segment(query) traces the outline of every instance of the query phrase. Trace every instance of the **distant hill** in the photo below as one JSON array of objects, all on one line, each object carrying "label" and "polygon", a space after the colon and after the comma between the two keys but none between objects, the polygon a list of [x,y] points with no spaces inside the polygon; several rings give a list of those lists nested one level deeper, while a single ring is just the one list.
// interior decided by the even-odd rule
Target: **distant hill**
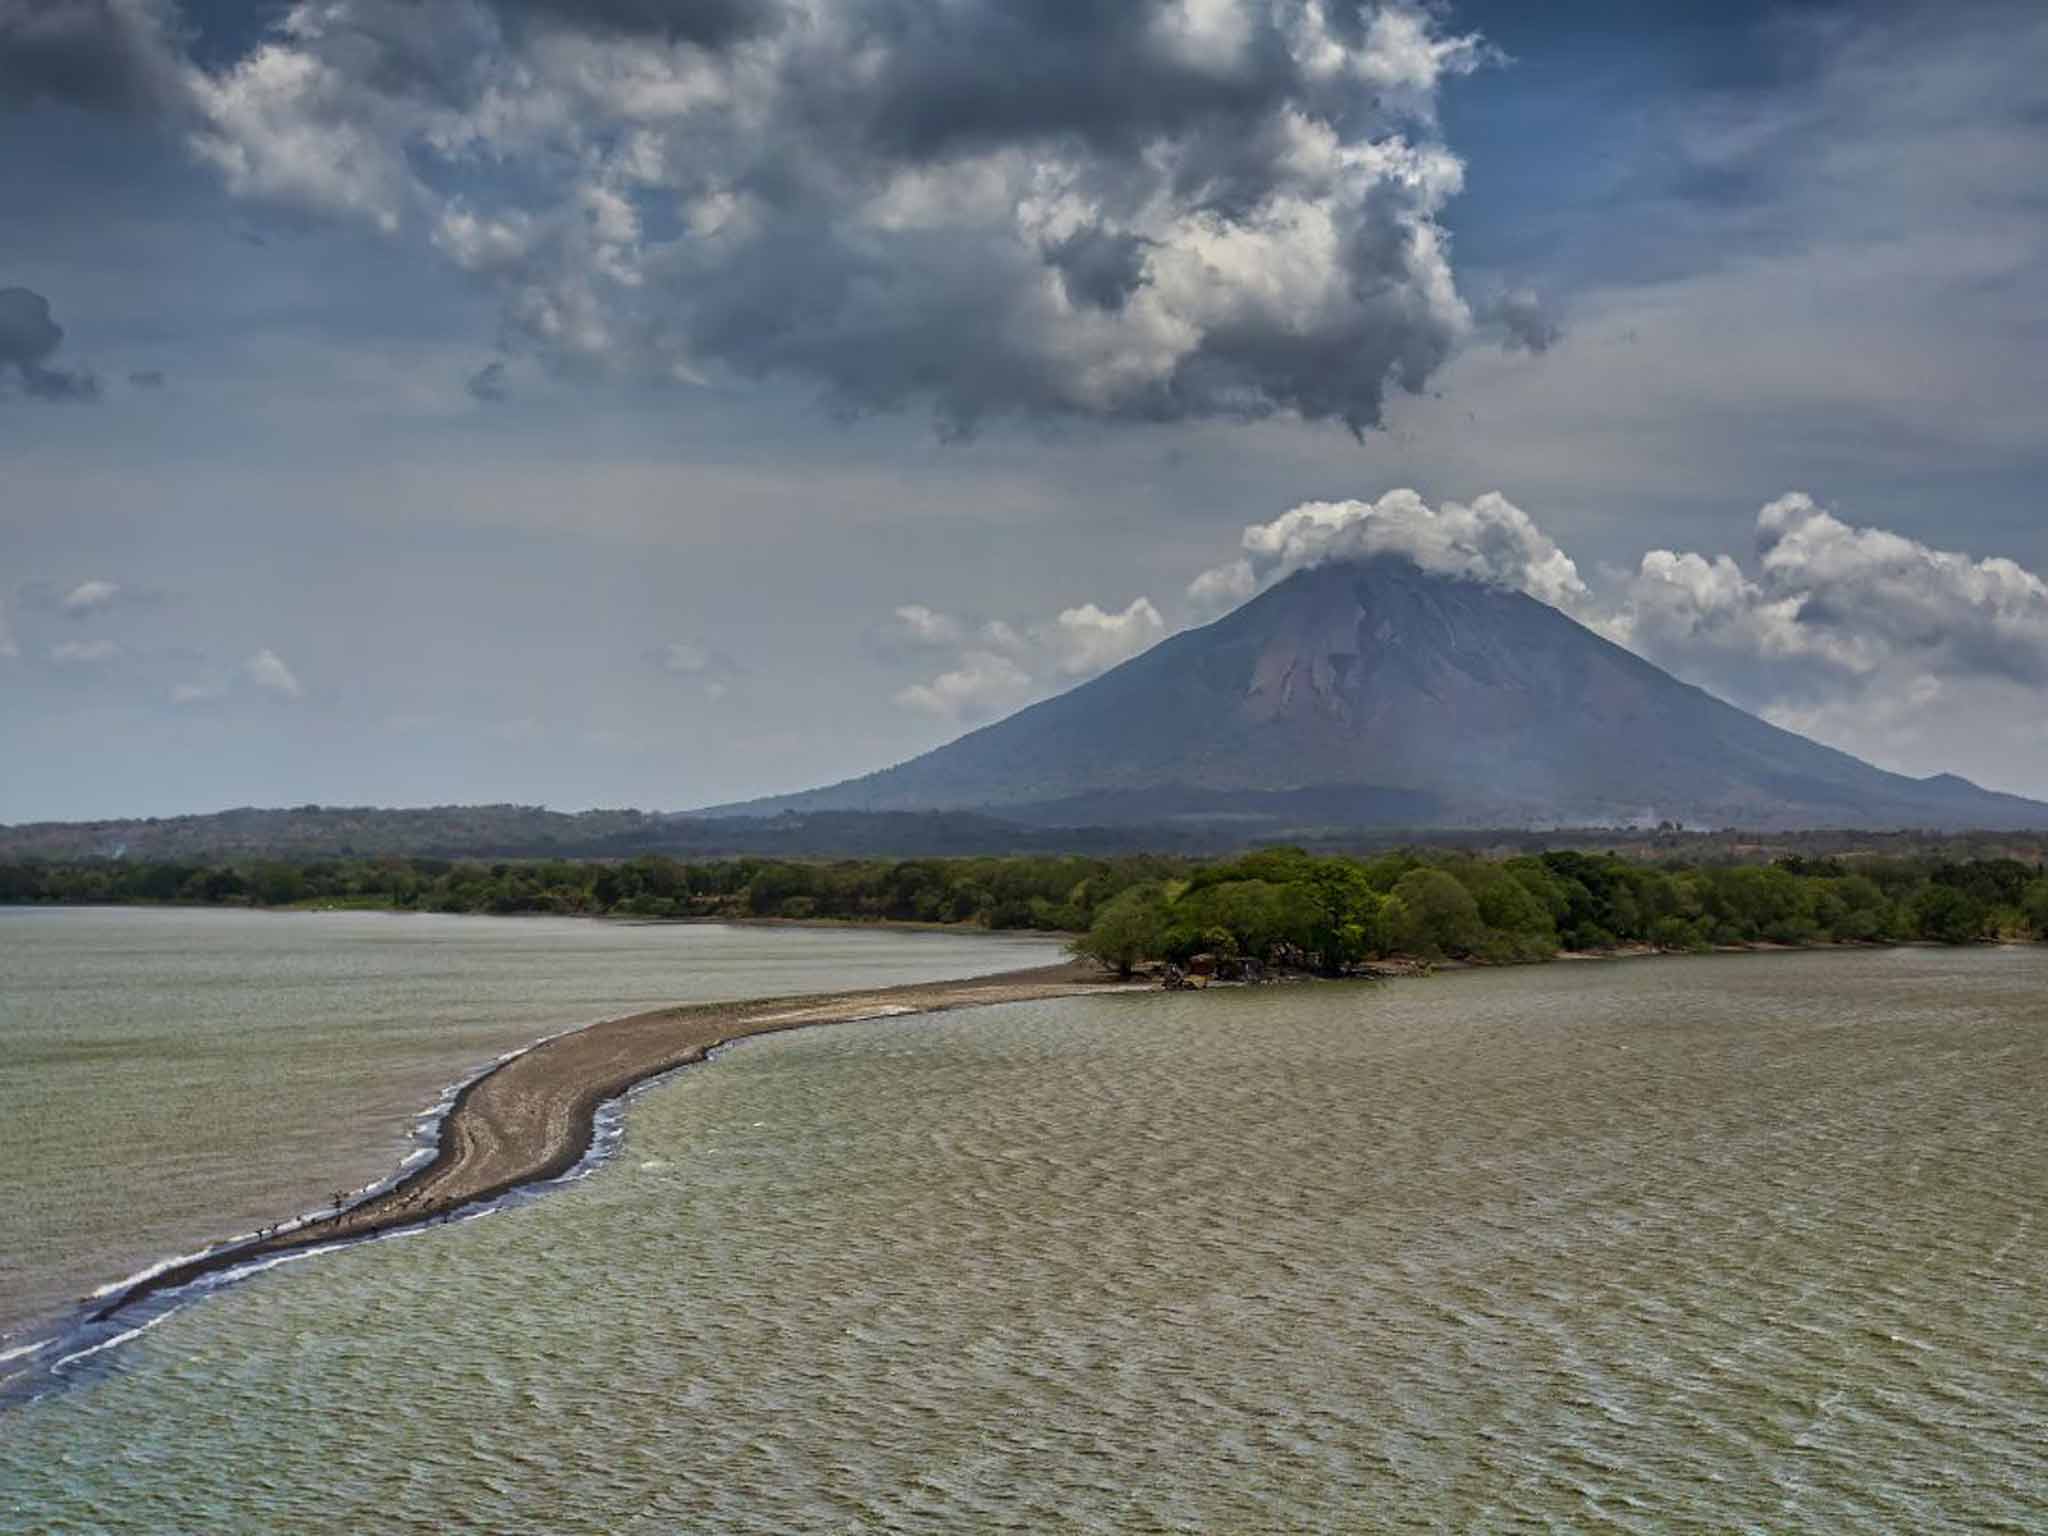
[{"label": "distant hill", "polygon": [[1233,827],[1210,824],[1030,825],[969,812],[782,814],[759,818],[704,818],[622,810],[565,813],[514,805],[394,809],[310,806],[272,809],[247,808],[181,817],[0,825],[0,862],[93,860],[220,862],[278,859],[295,861],[392,855],[431,859],[610,859],[657,853],[686,860],[755,855],[800,858],[936,857],[1046,852],[1101,854],[1141,851],[1195,854],[1229,851],[1245,842]]},{"label": "distant hill", "polygon": [[1668,820],[1699,827],[2048,828],[2048,804],[1986,790],[1950,774],[1918,779],[1892,773],[1763,721],[1675,678],[1526,594],[1427,572],[1394,557],[1303,570],[1211,625],[1179,634],[1102,676],[896,767],[813,791],[716,808],[705,814],[972,811],[1035,825],[1180,821],[1416,827],[1633,825]]},{"label": "distant hill", "polygon": [[0,826],[0,856],[16,859],[118,857],[153,859],[261,857],[284,858],[332,857],[356,854],[402,854],[418,856],[572,856],[607,846],[628,845],[655,833],[662,819],[636,809],[562,813],[539,807],[508,804],[397,809],[308,805],[289,808],[238,808],[210,814]]}]

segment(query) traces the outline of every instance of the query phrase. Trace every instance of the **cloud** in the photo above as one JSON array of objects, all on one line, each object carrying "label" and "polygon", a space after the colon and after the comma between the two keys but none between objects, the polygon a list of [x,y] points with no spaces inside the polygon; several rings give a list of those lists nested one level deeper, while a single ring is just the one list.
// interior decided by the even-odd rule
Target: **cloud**
[{"label": "cloud", "polygon": [[19,644],[14,633],[5,602],[0,600],[0,659],[18,659],[20,655]]},{"label": "cloud", "polygon": [[1239,606],[1257,591],[1259,579],[1249,559],[1239,558],[1202,572],[1187,585],[1186,598],[1197,616],[1205,619],[1219,616]]},{"label": "cloud", "polygon": [[1040,632],[1060,675],[1069,678],[1090,677],[1144,651],[1162,637],[1165,627],[1164,620],[1150,599],[1140,596],[1119,613],[1107,613],[1092,603],[1061,611],[1051,626]]},{"label": "cloud", "polygon": [[49,654],[52,661],[65,665],[97,665],[112,661],[120,655],[120,649],[113,641],[104,638],[88,641],[75,640],[59,642],[51,646]]},{"label": "cloud", "polygon": [[182,709],[218,703],[251,689],[291,700],[304,697],[304,688],[292,670],[274,650],[262,648],[245,659],[237,670],[213,669],[199,679],[176,682],[168,691],[168,700],[173,707]]},{"label": "cloud", "polygon": [[502,403],[509,399],[508,377],[506,365],[501,361],[491,361],[467,379],[465,387],[469,395],[481,402],[490,403]]},{"label": "cloud", "polygon": [[1435,8],[1396,2],[1359,12],[1313,0],[1134,0],[1116,5],[846,0],[834,5],[644,0],[307,4],[230,69],[189,72],[193,146],[237,195],[416,234],[503,294],[509,334],[554,363],[667,381],[783,375],[810,382],[847,414],[923,408],[950,434],[1002,413],[1134,422],[1288,414],[1373,428],[1391,390],[1420,391],[1472,327],[1437,216],[1462,185],[1462,162],[1440,141],[1434,108],[1440,83],[1485,61],[1479,40],[1442,31]]},{"label": "cloud", "polygon": [[741,670],[736,660],[721,650],[696,641],[671,641],[652,654],[655,665],[670,676],[691,679],[706,697],[714,702],[728,696]]},{"label": "cloud", "polygon": [[128,381],[131,387],[140,390],[159,390],[165,386],[167,377],[164,371],[159,369],[131,371],[128,375]]},{"label": "cloud", "polygon": [[77,585],[62,600],[63,611],[73,617],[82,617],[105,609],[115,602],[123,590],[119,584],[103,579],[89,579]]},{"label": "cloud", "polygon": [[721,669],[721,658],[714,650],[693,642],[678,641],[666,643],[657,654],[657,662],[664,671],[681,676],[702,676]]},{"label": "cloud", "polygon": [[911,685],[899,691],[894,698],[900,706],[953,722],[972,724],[1006,714],[1030,700],[1038,690],[1031,675],[1010,658],[990,651],[976,650],[967,652],[955,666],[927,682]]},{"label": "cloud", "polygon": [[1007,712],[1058,686],[1098,674],[1148,648],[1165,634],[1166,622],[1154,604],[1142,595],[1116,613],[1090,603],[1068,608],[1044,623],[1016,624],[1001,620],[969,621],[920,604],[902,605],[882,632],[883,655],[953,652],[953,665],[934,678],[901,690],[894,696],[899,705],[940,718],[969,723]]},{"label": "cloud", "polygon": [[1511,290],[1501,295],[1485,310],[1485,318],[1498,326],[1503,333],[1505,347],[1510,350],[1520,349],[1536,355],[1545,353],[1562,338],[1562,330],[1548,308],[1534,292],[1526,288]]},{"label": "cloud", "polygon": [[886,662],[927,661],[935,654],[956,655],[969,649],[1001,655],[1029,669],[1043,662],[1042,631],[1027,625],[1023,628],[1002,619],[972,618],[944,612],[919,602],[897,606],[887,619],[866,631],[868,650]]},{"label": "cloud", "polygon": [[722,48],[786,23],[785,7],[774,0],[493,0],[495,9],[511,22],[644,37],[669,43],[688,43],[707,48]]},{"label": "cloud", "polygon": [[1590,594],[1573,561],[1523,511],[1497,492],[1484,494],[1468,505],[1447,501],[1434,509],[1413,490],[1395,489],[1373,501],[1305,502],[1267,523],[1248,525],[1242,536],[1243,557],[1201,573],[1187,591],[1201,609],[1241,599],[1259,587],[1328,561],[1398,554],[1433,572],[1460,576],[1518,590],[1568,611],[1583,608]]},{"label": "cloud", "polygon": [[182,38],[175,7],[166,0],[0,0],[0,108],[47,101],[97,110],[144,113],[165,110],[183,97]]},{"label": "cloud", "polygon": [[243,667],[244,676],[259,689],[289,698],[300,698],[303,692],[300,682],[281,658],[272,650],[265,648],[259,650],[247,659]]},{"label": "cloud", "polygon": [[959,644],[963,637],[963,625],[959,620],[921,604],[906,604],[895,608],[890,628],[890,637],[901,643],[918,647],[947,647]]},{"label": "cloud", "polygon": [[[61,344],[66,333],[53,317],[50,304],[43,296],[23,287],[0,288],[0,380],[11,371],[22,390],[31,397],[51,401],[87,401],[97,399],[101,390],[97,379],[89,370],[69,371],[48,365]],[[0,54],[4,54],[4,36],[0,36]]]},{"label": "cloud", "polygon": [[1816,692],[1863,684],[1994,678],[2029,688],[2048,686],[2048,582],[2011,560],[1942,550],[1885,530],[1851,525],[1795,492],[1767,504],[1757,515],[1755,572],[1751,575],[1731,558],[1655,549],[1642,556],[1610,631],[1652,659],[1670,658],[1708,673],[1733,692],[1754,696],[1766,676]]}]

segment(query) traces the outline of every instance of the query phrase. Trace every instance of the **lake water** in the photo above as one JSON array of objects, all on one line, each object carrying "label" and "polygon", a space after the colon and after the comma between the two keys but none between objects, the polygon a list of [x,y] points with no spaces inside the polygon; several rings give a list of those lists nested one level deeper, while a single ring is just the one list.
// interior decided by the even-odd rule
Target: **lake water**
[{"label": "lake water", "polygon": [[1550,966],[1399,983],[1107,996],[852,1025],[746,1042],[641,1098],[617,1158],[585,1182],[520,1208],[291,1265],[179,1310],[76,1383],[0,1418],[0,1529],[687,1531],[1203,1530],[2036,1531],[2048,1520],[2048,950],[1791,954]]},{"label": "lake water", "polygon": [[572,919],[148,909],[0,909],[0,1346],[83,1292],[165,1256],[285,1218],[388,1175],[411,1148],[414,1122],[446,1085],[542,1035],[605,1017],[671,1003],[942,979],[1056,960],[1057,946],[1040,938],[869,930],[628,924]]}]

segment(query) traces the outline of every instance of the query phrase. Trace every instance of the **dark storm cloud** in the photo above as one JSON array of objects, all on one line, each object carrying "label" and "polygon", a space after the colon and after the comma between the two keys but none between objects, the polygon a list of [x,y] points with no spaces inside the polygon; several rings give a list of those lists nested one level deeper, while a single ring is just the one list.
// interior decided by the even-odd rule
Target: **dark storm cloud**
[{"label": "dark storm cloud", "polygon": [[24,393],[35,398],[53,401],[97,400],[100,390],[98,379],[88,370],[68,370],[50,366],[50,361],[63,342],[64,329],[54,321],[48,300],[23,286],[0,289],[0,379],[11,373]]},{"label": "dark storm cloud", "polygon": [[44,100],[88,109],[149,113],[166,108],[178,96],[178,50],[181,40],[174,8],[160,0],[0,0],[0,107],[24,107]]},{"label": "dark storm cloud", "polygon": [[1146,241],[1136,235],[1107,232],[1095,226],[1085,226],[1047,248],[1046,258],[1059,272],[1069,298],[1076,303],[1091,304],[1106,311],[1118,311],[1143,281]]},{"label": "dark storm cloud", "polygon": [[812,11],[732,0],[690,6],[649,0],[499,0],[500,27],[473,7],[358,0],[345,9],[301,7],[254,67],[214,73],[203,88],[199,150],[241,195],[429,232],[439,250],[503,287],[511,329],[551,363],[676,379],[724,371],[805,378],[849,414],[927,405],[949,433],[1002,413],[1142,421],[1296,413],[1364,429],[1378,425],[1389,389],[1420,390],[1469,327],[1436,216],[1458,189],[1462,166],[1434,135],[1437,85],[1481,61],[1477,40],[1444,35],[1432,10],[1398,3],[1331,15],[1313,0],[856,0]]},{"label": "dark storm cloud", "polygon": [[551,26],[688,43],[707,48],[721,48],[779,25],[784,7],[769,0],[494,0],[496,10],[514,24],[529,21]]},{"label": "dark storm cloud", "polygon": [[1244,42],[1220,67],[1197,67],[1161,46],[1162,19],[1177,9],[1167,0],[1137,0],[1110,6],[1079,0],[992,0],[947,7],[882,0],[865,6],[864,30],[887,49],[881,78],[850,90],[815,58],[806,86],[880,146],[911,159],[931,159],[980,146],[1049,137],[1075,136],[1100,149],[1129,152],[1153,134],[1219,129],[1230,123],[1255,124],[1302,84],[1281,29],[1285,7],[1247,6]]}]

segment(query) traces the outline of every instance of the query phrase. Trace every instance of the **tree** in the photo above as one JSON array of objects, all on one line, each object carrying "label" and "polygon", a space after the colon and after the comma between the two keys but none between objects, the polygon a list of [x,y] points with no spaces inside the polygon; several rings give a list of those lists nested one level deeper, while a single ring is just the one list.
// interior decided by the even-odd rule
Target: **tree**
[{"label": "tree", "polygon": [[1400,948],[1422,955],[1464,955],[1473,952],[1484,941],[1484,929],[1475,900],[1458,880],[1438,869],[1417,869],[1401,877],[1392,892],[1402,911],[1395,937]]},{"label": "tree", "polygon": [[2022,894],[2021,909],[2035,938],[2048,939],[2048,876],[2036,879],[2026,886]]},{"label": "tree", "polygon": [[1970,943],[1982,936],[1988,912],[1984,904],[1951,885],[1931,882],[1917,897],[1913,906],[1915,929],[1922,938],[1948,944]]},{"label": "tree", "polygon": [[1077,956],[1091,959],[1127,978],[1139,962],[1159,955],[1165,926],[1163,894],[1155,884],[1127,889],[1099,908],[1087,933],[1074,940],[1069,949]]}]

